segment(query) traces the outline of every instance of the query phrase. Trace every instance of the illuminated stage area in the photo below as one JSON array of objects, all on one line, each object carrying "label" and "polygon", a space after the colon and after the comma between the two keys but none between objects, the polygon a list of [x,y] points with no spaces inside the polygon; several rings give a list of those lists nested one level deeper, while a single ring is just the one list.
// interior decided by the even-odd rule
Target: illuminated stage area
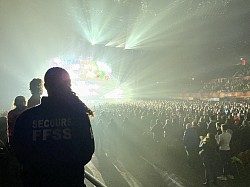
[{"label": "illuminated stage area", "polygon": [[90,102],[98,102],[103,99],[129,99],[131,93],[129,93],[129,88],[124,86],[120,84],[120,80],[113,75],[112,68],[110,65],[104,62],[95,60],[91,57],[86,58],[80,57],[75,58],[63,57],[57,57],[49,60],[49,67],[47,68],[54,67],[61,67],[67,70],[71,77],[72,90],[81,98]]}]

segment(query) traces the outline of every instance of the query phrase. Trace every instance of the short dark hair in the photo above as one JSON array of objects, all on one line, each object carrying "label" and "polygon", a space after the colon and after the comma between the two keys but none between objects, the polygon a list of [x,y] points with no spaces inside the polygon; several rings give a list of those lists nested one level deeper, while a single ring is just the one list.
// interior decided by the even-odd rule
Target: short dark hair
[{"label": "short dark hair", "polygon": [[43,83],[42,79],[38,78],[34,78],[31,82],[30,80],[30,90],[32,94],[42,94],[43,87]]},{"label": "short dark hair", "polygon": [[26,102],[26,98],[23,96],[17,96],[14,101],[14,105],[17,106],[24,106]]},{"label": "short dark hair", "polygon": [[64,91],[70,91],[71,93],[71,81],[69,73],[64,69],[59,67],[51,67],[45,74],[44,79],[45,85],[44,83],[46,90],[47,88],[48,93],[58,93]]}]

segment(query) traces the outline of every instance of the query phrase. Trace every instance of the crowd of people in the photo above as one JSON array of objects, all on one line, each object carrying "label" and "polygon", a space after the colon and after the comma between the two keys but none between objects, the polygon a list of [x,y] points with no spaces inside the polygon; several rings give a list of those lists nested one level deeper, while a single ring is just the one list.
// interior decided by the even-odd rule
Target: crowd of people
[{"label": "crowd of people", "polygon": [[[96,153],[109,153],[114,155],[119,153],[129,145],[133,145],[135,151],[147,154],[153,153],[154,159],[164,159],[165,154],[168,153],[170,147],[175,147],[177,153],[179,149],[185,149],[187,156],[187,162],[191,168],[201,167],[199,161],[204,163],[206,174],[206,180],[204,184],[208,185],[211,180],[216,183],[218,179],[223,180],[234,179],[230,158],[246,150],[250,149],[250,142],[249,138],[250,130],[249,122],[250,120],[250,105],[246,103],[192,101],[186,101],[174,100],[170,101],[164,100],[143,100],[139,101],[134,101],[119,103],[107,103],[95,106],[94,110],[96,115],[92,122],[94,131],[96,138]],[[209,140],[213,141],[212,150],[208,146],[209,156],[201,157],[200,151],[205,150],[202,155],[207,151],[206,145],[209,145]],[[213,164],[219,160],[222,160],[219,165]],[[221,168],[215,167],[216,166],[221,166]]]},{"label": "crowd of people", "polygon": [[[226,75],[221,75],[220,78],[218,78],[206,81],[201,84],[201,87],[200,92],[245,92],[250,90],[250,82],[249,78],[250,74],[250,66],[248,65],[239,65],[231,67],[232,70],[229,70],[224,73]],[[231,73],[231,77],[230,75]]]},{"label": "crowd of people", "polygon": [[[95,148],[94,143],[94,139],[89,118],[93,113],[76,95],[71,89],[71,80],[67,71],[59,67],[53,67],[46,72],[44,78],[44,85],[42,80],[38,78],[33,79],[30,83],[30,90],[32,95],[27,102],[25,96],[17,96],[14,101],[14,108],[6,113],[7,115],[1,117],[0,158],[0,176],[1,186],[8,187],[14,186],[23,187],[41,187],[45,186],[50,187],[70,187],[84,187],[84,167],[91,159]],[[41,98],[43,87],[47,90],[48,96]]]},{"label": "crowd of people", "polygon": [[31,97],[27,100],[26,96],[19,96],[15,97],[13,104],[13,109],[2,113],[0,119],[0,131],[1,131],[0,135],[1,145],[0,143],[1,151],[1,163],[0,176],[1,183],[4,187],[15,186],[19,186],[23,183],[20,181],[21,171],[21,167],[16,157],[13,153],[13,138],[16,121],[20,114],[24,112],[26,109],[31,108],[41,103],[41,98],[43,87],[43,83],[42,79],[38,78],[34,78],[34,79],[30,81],[30,87]]},{"label": "crowd of people", "polygon": [[[140,152],[146,155],[152,155],[154,159],[164,159],[164,156],[169,153],[169,148],[174,150],[181,149],[186,152],[186,156],[187,164],[192,168],[200,167],[199,161],[203,163],[205,170],[205,185],[209,185],[212,180],[215,184],[218,179],[223,180],[234,179],[234,170],[231,166],[230,158],[238,155],[242,152],[250,149],[250,141],[249,137],[250,131],[250,104],[246,102],[221,102],[174,100],[132,100],[124,102],[110,102],[97,104],[93,106],[93,111],[80,101],[71,90],[69,81],[65,83],[67,88],[55,87],[59,80],[53,80],[53,73],[49,80],[45,79],[49,96],[52,104],[43,104],[44,100],[41,104],[41,98],[43,81],[40,79],[33,79],[30,84],[31,96],[27,103],[25,97],[21,96],[17,96],[14,102],[15,108],[4,114],[1,118],[1,143],[8,146],[10,150],[17,154],[18,161],[23,163],[28,162],[20,149],[26,147],[25,155],[34,154],[27,150],[29,148],[36,152],[44,145],[40,142],[37,147],[33,143],[50,138],[57,140],[71,138],[68,129],[71,125],[71,121],[63,118],[57,118],[48,122],[45,118],[51,118],[51,114],[60,115],[69,115],[67,109],[72,110],[72,118],[77,118],[78,111],[77,107],[89,116],[96,116],[93,118],[90,117],[95,138],[96,146],[96,154],[109,154],[114,157],[123,150],[134,152]],[[33,140],[32,147],[26,143],[30,140],[26,139],[20,132],[30,136],[22,131],[22,123],[24,123],[31,123],[32,128],[35,128],[35,135],[33,131]],[[88,159],[82,161],[84,166],[91,159],[94,149],[92,144]],[[33,174],[29,173],[26,183],[30,183],[31,176],[37,179],[35,183],[39,181]],[[62,95],[61,91],[66,88],[71,91],[69,95]],[[55,148],[58,144],[51,143],[56,150],[63,153],[61,149]],[[59,130],[53,127],[61,124],[63,129]],[[89,124],[89,118],[83,118],[83,122]],[[31,107],[34,107],[34,113],[28,114]],[[30,122],[31,115],[34,117],[34,122]],[[53,184],[58,184],[57,181],[49,181]],[[86,145],[83,145],[82,149],[87,150]],[[59,157],[65,165],[65,160],[59,156]],[[30,117],[23,117],[23,112]],[[51,160],[44,160],[48,165]],[[50,152],[52,151],[44,147],[44,150]],[[65,102],[62,106],[57,103],[61,102]],[[220,165],[215,164],[220,159]],[[48,154],[42,153],[47,158]],[[77,133],[79,139],[82,136]],[[51,128],[48,132],[47,126]],[[69,158],[74,160],[80,158]],[[49,168],[41,167],[45,170]],[[60,176],[65,176],[61,172]],[[65,143],[68,146],[72,144]],[[56,102],[59,98],[60,102]],[[71,148],[67,147],[71,152]],[[63,71],[68,77],[68,74]],[[42,159],[41,155],[37,154]]]},{"label": "crowd of people", "polygon": [[238,67],[241,67],[239,70],[234,73],[234,77],[239,77],[250,76],[250,65],[246,64],[245,65],[243,64],[240,66]]},{"label": "crowd of people", "polygon": [[250,80],[243,77],[234,77],[230,78],[224,78],[216,79],[206,82],[203,85],[203,89],[202,87],[201,92],[245,92],[250,90]]}]

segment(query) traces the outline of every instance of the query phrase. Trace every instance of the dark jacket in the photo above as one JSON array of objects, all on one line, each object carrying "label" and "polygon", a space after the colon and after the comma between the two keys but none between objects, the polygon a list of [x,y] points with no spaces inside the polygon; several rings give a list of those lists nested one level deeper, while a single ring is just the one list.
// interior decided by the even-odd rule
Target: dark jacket
[{"label": "dark jacket", "polygon": [[64,186],[82,186],[83,182],[84,165],[86,165],[91,159],[94,152],[94,141],[90,121],[88,116],[86,113],[86,107],[82,102],[70,103],[60,99],[51,97],[43,97],[41,105],[28,109],[19,116],[16,122],[14,134],[13,145],[15,154],[24,167],[24,177],[26,186],[45,186],[49,187]]},{"label": "dark jacket", "polygon": [[196,131],[193,127],[186,129],[184,133],[183,140],[184,145],[186,148],[187,149],[192,149],[196,148],[198,149],[200,141],[199,142],[199,138]]},{"label": "dark jacket", "polygon": [[211,120],[208,124],[207,131],[209,133],[211,133],[215,135],[217,133],[216,122],[215,120]]},{"label": "dark jacket", "polygon": [[201,141],[199,146],[201,150],[199,153],[203,160],[203,162],[210,162],[214,161],[215,162],[219,155],[218,150],[218,146],[216,142],[216,140],[212,140],[208,138],[205,138],[205,139]]}]

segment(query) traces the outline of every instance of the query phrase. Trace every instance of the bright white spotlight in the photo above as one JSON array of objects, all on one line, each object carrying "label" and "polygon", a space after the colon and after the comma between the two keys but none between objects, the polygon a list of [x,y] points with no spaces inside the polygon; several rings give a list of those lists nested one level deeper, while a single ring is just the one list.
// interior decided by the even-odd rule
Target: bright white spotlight
[{"label": "bright white spotlight", "polygon": [[96,40],[94,38],[91,42],[92,45],[95,45],[96,44]]}]

